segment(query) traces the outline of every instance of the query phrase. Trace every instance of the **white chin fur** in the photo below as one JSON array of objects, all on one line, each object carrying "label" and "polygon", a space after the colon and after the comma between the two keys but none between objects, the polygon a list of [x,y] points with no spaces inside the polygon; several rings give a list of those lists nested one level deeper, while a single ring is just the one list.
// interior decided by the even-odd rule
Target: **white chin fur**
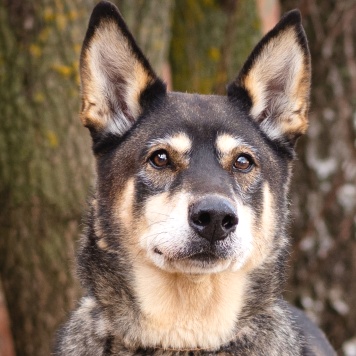
[{"label": "white chin fur", "polygon": [[174,273],[197,274],[209,274],[227,271],[235,272],[243,268],[249,257],[251,252],[249,246],[241,246],[245,250],[238,249],[238,251],[229,258],[223,259],[218,259],[215,261],[200,261],[187,258],[174,260],[165,256],[164,254],[157,254],[154,250],[150,250],[147,255],[154,265],[163,270],[169,272]]},{"label": "white chin fur", "polygon": [[229,270],[231,271],[235,269],[232,267],[236,264],[230,259],[224,260],[218,260],[215,262],[207,262],[188,259],[171,260],[166,258],[162,253],[162,255],[152,252],[148,254],[151,261],[159,268],[165,271],[174,273],[197,274],[208,274],[217,273]]}]

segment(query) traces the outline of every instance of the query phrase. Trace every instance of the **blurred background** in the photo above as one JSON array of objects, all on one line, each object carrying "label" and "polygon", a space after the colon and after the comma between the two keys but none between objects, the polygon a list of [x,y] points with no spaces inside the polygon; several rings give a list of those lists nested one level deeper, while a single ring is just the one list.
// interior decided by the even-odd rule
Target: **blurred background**
[{"label": "blurred background", "polygon": [[[316,323],[321,326],[340,355],[356,356],[356,54],[356,0],[115,0],[137,40],[159,75],[165,79],[170,89],[191,92],[224,94],[226,84],[233,79],[254,45],[279,19],[284,12],[296,7],[301,10],[312,54],[313,78],[309,132],[299,142],[290,198],[292,215],[290,230],[293,248],[290,260],[290,274],[284,297],[305,310]],[[54,332],[78,300],[81,292],[74,274],[74,250],[82,229],[81,219],[86,207],[86,199],[94,180],[94,173],[89,134],[81,125],[77,116],[80,102],[78,60],[90,13],[96,0],[0,0],[0,295],[0,356],[49,356]]]}]

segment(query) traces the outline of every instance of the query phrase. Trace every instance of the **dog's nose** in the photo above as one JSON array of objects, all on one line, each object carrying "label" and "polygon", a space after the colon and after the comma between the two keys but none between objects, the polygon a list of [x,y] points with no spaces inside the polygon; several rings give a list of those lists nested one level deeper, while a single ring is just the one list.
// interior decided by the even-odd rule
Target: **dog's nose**
[{"label": "dog's nose", "polygon": [[238,223],[238,219],[236,211],[234,207],[230,201],[222,197],[214,196],[206,196],[193,203],[190,207],[189,212],[189,222],[191,227],[202,237],[212,242],[225,239],[230,232],[234,231],[236,226]]}]

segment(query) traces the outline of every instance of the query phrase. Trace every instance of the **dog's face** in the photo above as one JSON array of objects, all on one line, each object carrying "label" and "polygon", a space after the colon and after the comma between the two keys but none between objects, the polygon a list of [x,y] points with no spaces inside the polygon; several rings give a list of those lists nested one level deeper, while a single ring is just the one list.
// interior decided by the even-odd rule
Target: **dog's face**
[{"label": "dog's face", "polygon": [[[287,160],[280,161],[277,154],[244,112],[226,98],[222,97],[170,93],[160,100],[159,104],[146,115],[142,116],[139,130],[133,130],[129,137],[111,151],[109,160],[105,159],[105,169],[100,169],[100,180],[104,196],[112,195],[109,210],[116,213],[112,221],[116,237],[109,243],[112,247],[116,240],[126,239],[133,254],[141,253],[160,268],[170,271],[190,273],[209,273],[242,268],[253,257],[253,263],[259,262],[267,255],[278,219],[273,213],[279,200],[283,200],[284,180],[288,173]],[[123,180],[119,187],[115,177],[110,176],[111,171]]]},{"label": "dog's face", "polygon": [[203,274],[254,268],[260,265],[281,242],[278,235],[283,230],[287,207],[286,200],[290,167],[295,141],[306,129],[310,75],[308,51],[298,12],[289,13],[260,43],[253,52],[235,81],[228,86],[228,96],[206,96],[166,92],[164,84],[158,79],[132,38],[116,9],[108,3],[102,3],[93,13],[81,56],[82,94],[83,102],[81,116],[83,123],[91,129],[98,168],[95,229],[99,248],[117,253],[123,248],[134,259],[139,258],[165,271],[192,274]]}]

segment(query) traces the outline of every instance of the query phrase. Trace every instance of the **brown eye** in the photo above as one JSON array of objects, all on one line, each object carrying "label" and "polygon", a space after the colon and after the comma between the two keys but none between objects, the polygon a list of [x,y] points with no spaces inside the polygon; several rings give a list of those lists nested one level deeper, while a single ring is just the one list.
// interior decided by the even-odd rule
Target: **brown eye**
[{"label": "brown eye", "polygon": [[166,167],[170,165],[170,160],[168,154],[165,150],[159,150],[155,152],[154,152],[149,159],[150,163],[156,168],[162,168]]},{"label": "brown eye", "polygon": [[242,154],[240,155],[239,155],[233,165],[233,167],[234,169],[245,173],[249,172],[252,168],[254,164],[252,157],[246,154]]}]

